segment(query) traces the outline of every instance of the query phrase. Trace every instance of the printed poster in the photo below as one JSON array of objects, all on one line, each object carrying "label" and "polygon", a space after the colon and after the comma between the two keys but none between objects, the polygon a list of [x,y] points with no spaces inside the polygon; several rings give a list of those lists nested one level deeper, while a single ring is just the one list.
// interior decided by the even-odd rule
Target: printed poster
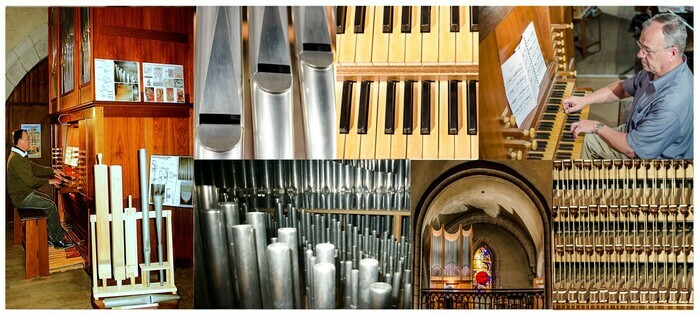
[{"label": "printed poster", "polygon": [[111,60],[95,59],[95,99],[101,101],[118,101],[137,102],[141,101],[140,92],[140,71],[139,62]]},{"label": "printed poster", "polygon": [[41,158],[41,124],[21,124],[21,129],[26,130],[29,136],[29,147],[27,153],[29,158]]},{"label": "printed poster", "polygon": [[154,202],[152,198],[154,185],[160,185],[163,190],[164,199],[163,206],[193,207],[192,197],[193,195],[193,177],[194,159],[191,157],[169,156],[152,155],[150,160],[149,187],[150,203]]},{"label": "printed poster", "polygon": [[144,100],[146,102],[185,103],[184,69],[182,65],[147,63],[143,63]]}]

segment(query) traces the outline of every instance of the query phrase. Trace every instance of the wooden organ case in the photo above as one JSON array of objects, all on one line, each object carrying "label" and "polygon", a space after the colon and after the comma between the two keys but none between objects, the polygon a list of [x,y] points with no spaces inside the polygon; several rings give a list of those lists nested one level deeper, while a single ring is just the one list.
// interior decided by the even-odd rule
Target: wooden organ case
[{"label": "wooden organ case", "polygon": [[336,97],[338,130],[337,135],[337,158],[346,159],[366,158],[453,159],[475,159],[479,158],[477,115],[479,59],[478,38],[479,8],[463,6],[361,6],[347,7],[339,6],[336,10]]},{"label": "wooden organ case", "polygon": [[554,207],[553,211],[554,239],[553,300],[555,309],[693,309],[693,234],[694,216],[693,193],[693,162],[688,160],[564,160],[554,162]]},{"label": "wooden organ case", "polygon": [[445,229],[443,224],[439,230],[432,230],[430,242],[430,289],[472,289],[472,269],[471,265],[472,243],[472,229],[464,230],[462,225],[453,233],[449,233]]},{"label": "wooden organ case", "polygon": [[[562,100],[572,95],[583,95],[591,90],[575,88],[574,50],[570,7],[519,7],[491,7],[482,10],[482,20],[480,44],[482,93],[480,97],[483,104],[480,109],[480,121],[482,121],[482,135],[480,143],[481,157],[487,159],[570,159],[579,157],[584,137],[574,140],[569,128],[572,123],[588,117],[587,107],[579,113],[567,115],[560,111]],[[540,84],[537,99],[537,105],[519,126],[507,101],[503,77],[506,73],[502,73],[501,66],[514,52],[521,39],[523,32],[530,23],[533,23],[546,65],[546,72]]]},{"label": "wooden organ case", "polygon": [[[49,99],[52,140],[52,165],[66,172],[66,179],[58,192],[58,208],[62,224],[84,259],[86,269],[90,269],[89,216],[95,213],[93,168],[96,154],[102,153],[106,162],[123,165],[124,174],[124,196],[133,195],[135,205],[139,202],[137,149],[146,148],[149,154],[185,156],[192,156],[192,105],[190,99],[193,87],[193,27],[194,8],[147,7],[91,8],[54,7],[49,9]],[[165,103],[136,101],[118,102],[96,100],[95,59],[101,59],[183,65],[185,103]],[[173,210],[175,228],[182,228],[175,237],[183,241],[174,253],[180,265],[191,265],[192,221],[191,209],[169,208]],[[139,83],[140,100],[144,99],[144,82]]]}]

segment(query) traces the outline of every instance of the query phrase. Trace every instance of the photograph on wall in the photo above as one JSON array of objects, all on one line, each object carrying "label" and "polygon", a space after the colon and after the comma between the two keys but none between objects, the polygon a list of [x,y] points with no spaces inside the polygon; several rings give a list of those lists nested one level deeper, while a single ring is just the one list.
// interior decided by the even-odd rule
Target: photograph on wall
[{"label": "photograph on wall", "polygon": [[95,59],[95,96],[96,100],[109,101],[123,101],[136,102],[141,101],[140,92],[140,73],[139,62]]},{"label": "photograph on wall", "polygon": [[147,63],[143,63],[143,78],[145,90],[145,102],[170,102],[185,103],[184,90],[184,69],[182,65]]},{"label": "photograph on wall", "polygon": [[20,129],[26,130],[29,136],[29,147],[27,151],[28,158],[41,158],[41,124],[22,124]]},{"label": "photograph on wall", "polygon": [[153,193],[163,193],[163,205],[167,206],[188,207],[192,207],[193,173],[193,168],[194,160],[192,157],[172,156],[152,155],[150,160],[149,193],[152,202]]}]

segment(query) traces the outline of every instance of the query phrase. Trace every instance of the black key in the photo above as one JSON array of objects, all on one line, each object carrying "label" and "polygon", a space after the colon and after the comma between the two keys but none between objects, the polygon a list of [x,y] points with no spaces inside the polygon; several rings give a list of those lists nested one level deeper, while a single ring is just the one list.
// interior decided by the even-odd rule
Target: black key
[{"label": "black key", "polygon": [[401,28],[401,33],[410,33],[411,31],[411,18],[412,10],[411,6],[402,6]]},{"label": "black key", "polygon": [[390,33],[392,32],[393,24],[393,7],[391,6],[386,6],[384,7],[383,18],[383,33]]},{"label": "black key", "polygon": [[449,82],[448,114],[448,134],[453,135],[458,135],[458,123],[459,119],[458,114],[458,81],[454,80]]},{"label": "black key", "polygon": [[459,24],[459,12],[460,7],[458,6],[451,6],[451,10],[450,11],[451,15],[450,20],[450,31],[453,32],[458,32],[460,27]]},{"label": "black key", "polygon": [[369,102],[370,94],[369,96],[370,91],[371,81],[363,81],[361,84],[360,98],[359,100],[358,127],[358,134],[367,134],[368,119],[370,100]]},{"label": "black key", "polygon": [[476,135],[478,127],[477,124],[477,92],[476,85],[478,81],[472,80],[468,82],[468,123],[467,127],[469,135]]},{"label": "black key", "polygon": [[394,120],[395,110],[395,95],[396,81],[388,81],[387,84],[386,101],[385,124],[385,134],[394,134],[395,124]]},{"label": "black key", "polygon": [[350,117],[351,113],[352,99],[353,81],[343,81],[343,87],[341,101],[341,105],[340,122],[339,129],[341,134],[348,134],[350,127]]},{"label": "black key", "polygon": [[406,81],[404,89],[404,101],[403,124],[403,134],[408,135],[412,134],[413,128],[413,85],[414,81]]},{"label": "black key", "polygon": [[345,30],[346,17],[346,13],[347,7],[345,6],[337,6],[336,11],[336,23],[337,21],[336,29],[336,33],[339,34],[344,34]]},{"label": "black key", "polygon": [[429,135],[431,126],[430,122],[431,114],[431,81],[422,81],[421,102],[421,127],[420,131],[421,135]]},{"label": "black key", "polygon": [[360,33],[364,33],[365,25],[365,15],[366,7],[364,6],[357,6],[356,5],[355,10],[354,32],[359,34]]},{"label": "black key", "polygon": [[421,6],[420,28],[420,32],[422,33],[426,33],[430,32],[430,25],[431,11],[431,7],[429,6]]},{"label": "black key", "polygon": [[477,32],[479,29],[478,25],[479,23],[479,7],[477,6],[471,6],[471,15],[470,13],[471,20],[470,31],[473,32]]}]

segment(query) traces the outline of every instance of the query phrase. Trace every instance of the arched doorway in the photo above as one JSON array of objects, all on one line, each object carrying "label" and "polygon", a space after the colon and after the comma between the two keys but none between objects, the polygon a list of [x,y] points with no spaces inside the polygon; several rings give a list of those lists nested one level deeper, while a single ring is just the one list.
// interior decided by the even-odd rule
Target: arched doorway
[{"label": "arched doorway", "polygon": [[[551,228],[551,162],[524,162],[518,163],[481,161],[463,162],[413,161],[412,192],[413,216],[414,283],[414,303],[416,307],[423,307],[424,295],[429,290],[445,290],[430,284],[430,244],[429,233],[443,226],[447,233],[454,233],[457,228],[473,229],[471,264],[471,272],[466,285],[459,283],[453,286],[470,287],[466,289],[453,289],[449,292],[456,308],[498,308],[496,299],[511,298],[514,292],[536,295],[534,307],[543,308],[551,307]],[[466,297],[477,288],[498,293],[497,297],[488,300],[494,304],[469,307],[468,303],[474,296]],[[476,277],[482,271],[473,257],[481,249],[485,249],[490,259],[489,271],[485,272],[487,284],[477,284]],[[509,257],[504,260],[494,258],[496,250]],[[518,306],[504,305],[508,308],[519,308]],[[455,300],[467,302],[460,305]],[[528,308],[528,304],[522,304],[523,308]]]}]

